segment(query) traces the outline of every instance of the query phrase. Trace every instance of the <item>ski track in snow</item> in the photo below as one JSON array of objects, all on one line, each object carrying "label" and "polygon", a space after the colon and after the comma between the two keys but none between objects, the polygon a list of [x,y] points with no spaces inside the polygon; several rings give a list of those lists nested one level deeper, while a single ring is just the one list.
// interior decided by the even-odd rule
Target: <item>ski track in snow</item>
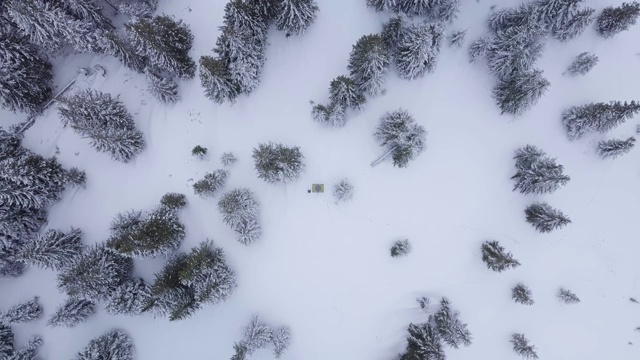
[{"label": "ski track in snow", "polygon": [[[164,106],[147,94],[144,76],[128,70],[112,58],[83,55],[66,58],[55,65],[56,82],[60,88],[76,75],[77,68],[101,63],[109,70],[106,79],[96,78],[91,87],[121,96],[147,140],[148,149],[128,164],[117,163],[89,148],[88,141],[62,126],[54,104],[26,133],[25,146],[48,157],[60,148],[59,161],[66,167],[76,166],[87,171],[87,190],[68,190],[50,212],[49,227],[65,230],[72,226],[83,229],[86,243],[105,241],[112,216],[124,210],[153,208],[166,191],[185,192],[190,205],[180,213],[188,233],[181,249],[186,251],[208,237],[224,249],[231,267],[237,272],[239,288],[224,304],[206,306],[193,317],[176,323],[149,317],[108,316],[103,310],[75,329],[45,328],[46,319],[65,298],[56,290],[54,272],[32,269],[20,279],[0,280],[0,310],[38,294],[46,315],[39,321],[14,327],[18,347],[33,334],[42,335],[45,343],[41,350],[43,359],[70,359],[91,340],[115,327],[128,331],[136,345],[137,359],[228,359],[252,313],[259,313],[268,324],[291,326],[292,343],[283,360],[390,360],[404,349],[407,324],[427,320],[414,299],[425,294],[435,303],[446,295],[474,335],[474,343],[467,348],[445,350],[449,359],[516,359],[508,340],[513,332],[523,332],[537,348],[541,359],[637,359],[640,355],[640,340],[634,328],[640,325],[640,305],[630,303],[629,296],[640,298],[637,231],[637,215],[640,210],[640,153],[639,149],[612,161],[602,161],[595,153],[594,144],[600,140],[634,135],[637,117],[605,135],[597,134],[570,143],[559,119],[563,109],[593,101],[639,100],[640,61],[636,55],[640,24],[608,40],[597,37],[592,27],[568,44],[549,39],[543,56],[536,65],[552,85],[536,106],[518,118],[501,116],[490,95],[495,81],[483,63],[468,63],[467,46],[481,35],[492,4],[511,6],[518,1],[462,1],[460,16],[447,30],[469,29],[465,45],[461,49],[444,46],[435,72],[413,81],[402,81],[393,70],[387,75],[386,95],[370,99],[364,111],[351,115],[345,128],[326,129],[311,120],[309,100],[326,102],[330,79],[345,73],[351,47],[362,35],[378,32],[387,16],[366,8],[364,0],[319,0],[319,17],[304,36],[288,38],[271,29],[261,84],[249,97],[241,96],[235,104],[216,105],[205,98],[198,78],[180,83],[183,100],[176,105]],[[204,200],[194,195],[190,185],[206,173],[222,167],[218,157],[231,150],[237,157],[224,190],[245,186],[256,192],[260,204],[264,238],[250,246],[240,245],[217,211],[217,198]],[[427,150],[405,169],[394,168],[388,160],[371,169],[369,165],[383,150],[372,137],[381,115],[402,107],[427,129]],[[551,195],[527,195],[513,192],[514,150],[528,143],[538,146],[564,166],[572,181]],[[271,141],[300,146],[307,167],[300,179],[285,186],[266,184],[255,176],[250,152],[258,143]],[[192,58],[212,53],[226,0],[160,1],[159,13],[173,14],[189,24],[195,36]],[[570,216],[574,223],[549,234],[539,234],[525,221],[524,208],[533,201],[547,201]],[[487,270],[480,258],[480,243],[498,239],[523,265],[499,274]],[[584,50],[596,53],[601,61],[584,77],[561,76],[573,58]],[[331,192],[333,184],[345,176],[356,186],[353,201],[335,205]],[[519,280],[530,286],[536,303],[530,307],[512,303],[510,290]],[[135,274],[151,280],[165,259],[135,260]],[[390,258],[389,247],[397,238],[408,238],[414,248],[407,257]],[[574,291],[582,301],[576,305],[562,305],[555,296],[561,286]],[[204,162],[190,156],[192,146],[206,146],[210,151]],[[308,194],[306,190],[315,182],[325,183],[325,194]],[[600,10],[614,0],[586,0],[586,4]],[[253,360],[272,359],[271,349],[256,351]],[[24,118],[2,111],[0,117],[15,123]]]}]

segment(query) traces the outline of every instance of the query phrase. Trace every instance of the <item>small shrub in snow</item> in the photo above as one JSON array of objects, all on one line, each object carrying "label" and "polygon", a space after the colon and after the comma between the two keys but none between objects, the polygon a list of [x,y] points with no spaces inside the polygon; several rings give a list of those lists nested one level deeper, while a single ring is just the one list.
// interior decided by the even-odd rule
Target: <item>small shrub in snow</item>
[{"label": "small shrub in snow", "polygon": [[290,330],[288,326],[283,326],[273,331],[272,332],[272,337],[271,341],[274,347],[274,356],[279,359],[289,346],[290,344]]},{"label": "small shrub in snow", "polygon": [[297,146],[293,147],[288,147],[282,144],[278,144],[271,142],[265,144],[259,144],[258,147],[253,149],[253,157],[258,177],[270,183],[275,183],[279,182],[286,183],[296,179],[299,177],[304,168],[303,161],[304,157]]},{"label": "small shrub in snow", "polygon": [[390,55],[388,50],[381,35],[376,34],[362,36],[353,47],[350,56],[348,67],[351,77],[356,84],[360,93],[366,93],[372,96],[376,96],[384,93],[384,77],[389,68],[390,60]]},{"label": "small shrub in snow", "polygon": [[398,110],[387,113],[381,118],[381,123],[378,127],[374,135],[381,145],[387,149],[388,153],[392,157],[394,165],[400,167],[406,167],[411,159],[412,160],[425,149],[427,131],[420,125],[415,123],[414,119],[406,110],[398,109]]},{"label": "small shrub in snow", "polygon": [[221,198],[218,203],[218,207],[223,216],[223,221],[229,226],[234,229],[238,241],[246,245],[254,242],[261,237],[262,230],[257,220],[259,205],[255,198],[254,194],[248,189],[244,188],[239,188],[226,193]]},{"label": "small shrub in snow", "polygon": [[562,288],[561,287],[558,294],[558,298],[562,301],[567,304],[575,304],[580,302],[579,298],[576,294],[569,290]]},{"label": "small shrub in snow", "polygon": [[233,153],[229,152],[226,152],[222,154],[221,158],[221,162],[223,166],[227,167],[233,165],[237,160]]},{"label": "small shrub in snow", "polygon": [[632,297],[629,298],[630,302],[638,304],[639,303],[640,303],[636,298]]},{"label": "small shrub in snow", "polygon": [[179,87],[177,83],[170,77],[164,77],[155,73],[155,72],[147,70],[146,72],[148,83],[148,89],[151,94],[159,100],[164,103],[174,103],[178,102],[181,98],[179,92]]},{"label": "small shrub in snow", "polygon": [[73,327],[86,320],[95,313],[95,304],[93,301],[80,298],[70,298],[59,307],[56,310],[50,317],[47,323],[48,326],[55,327]]},{"label": "small shrub in snow", "polygon": [[0,359],[9,359],[14,352],[14,348],[13,344],[14,336],[12,330],[10,326],[0,322]]},{"label": "small shrub in snow", "polygon": [[198,181],[193,184],[194,193],[199,196],[203,198],[212,197],[219,189],[223,187],[229,174],[228,171],[219,169],[211,173],[205,173],[204,178]]},{"label": "small shrub in snow", "polygon": [[197,145],[191,150],[192,155],[200,159],[204,159],[204,158],[207,154],[208,149],[203,147],[199,145]]},{"label": "small shrub in snow", "polygon": [[529,344],[529,340],[525,336],[524,334],[514,333],[510,342],[512,343],[514,352],[519,355],[527,359],[538,359],[538,355],[537,355],[535,346]]},{"label": "small shrub in snow", "polygon": [[28,240],[20,249],[18,253],[18,258],[23,262],[46,269],[59,270],[72,264],[75,258],[82,253],[84,246],[81,241],[82,235],[81,230],[72,228],[70,232],[66,234],[59,230],[50,229],[43,234],[39,235]]},{"label": "small shrub in snow", "polygon": [[82,352],[78,353],[74,360],[99,360],[103,359],[116,360],[134,360],[135,349],[131,339],[123,330],[113,330],[90,341],[87,347]]},{"label": "small shrub in snow", "polygon": [[481,245],[482,255],[482,259],[486,264],[488,268],[494,271],[499,272],[520,266],[520,263],[515,259],[511,253],[507,251],[496,241],[486,241]]},{"label": "small shrub in snow", "polygon": [[625,140],[619,139],[613,139],[605,141],[600,141],[597,146],[597,152],[600,157],[604,159],[609,158],[615,158],[622,155],[626,154],[634,148],[636,139],[633,136]]},{"label": "small shrub in snow", "polygon": [[285,31],[287,36],[292,35],[302,35],[307,29],[316,19],[319,8],[315,0],[278,0],[277,14],[275,21],[276,27],[278,30]]},{"label": "small shrub in snow", "polygon": [[185,195],[180,193],[167,193],[161,198],[160,203],[163,206],[171,210],[178,210],[184,208],[187,204]]},{"label": "small shrub in snow", "polygon": [[599,59],[597,55],[587,52],[580,53],[569,66],[566,72],[571,75],[584,75],[587,73],[598,63]]},{"label": "small shrub in snow", "polygon": [[141,278],[135,279],[128,279],[112,293],[105,307],[106,311],[111,314],[137,315],[141,314],[146,303],[150,300],[151,294],[150,286]]},{"label": "small shrub in snow", "polygon": [[640,16],[640,4],[635,1],[628,3],[623,3],[621,6],[617,7],[610,6],[605,8],[596,19],[596,29],[599,34],[604,37],[607,38],[611,37],[621,32],[629,29],[629,27],[636,24],[638,16]]},{"label": "small shrub in snow", "polygon": [[398,257],[407,255],[411,250],[411,246],[407,238],[403,240],[396,240],[390,249],[390,253],[392,257]]},{"label": "small shrub in snow", "polygon": [[533,305],[534,301],[532,297],[532,293],[530,289],[522,283],[518,283],[515,287],[512,288],[512,299],[517,303],[527,305]]},{"label": "small shrub in snow", "polygon": [[272,337],[272,331],[265,323],[261,321],[257,315],[253,315],[249,323],[244,329],[243,337],[241,343],[246,348],[247,354],[252,354],[256,350],[264,348],[271,343]]},{"label": "small shrub in snow", "polygon": [[66,180],[68,184],[82,188],[86,188],[86,175],[85,171],[80,170],[75,167],[71,167],[66,173]]},{"label": "small shrub in snow", "polygon": [[565,226],[571,222],[571,220],[559,210],[552,208],[548,203],[534,203],[525,209],[526,221],[536,228],[539,232],[546,233]]},{"label": "small shrub in snow", "polygon": [[333,192],[334,196],[338,202],[343,201],[350,201],[353,197],[354,186],[347,179],[343,179],[334,185]]},{"label": "small shrub in snow", "polygon": [[528,70],[515,71],[506,76],[499,79],[497,85],[493,91],[493,96],[501,110],[501,114],[520,115],[530,108],[535,105],[548,89],[550,82],[543,77],[541,70],[533,69]]},{"label": "small shrub in snow", "polygon": [[556,164],[555,158],[550,158],[540,149],[531,145],[526,145],[516,151],[514,158],[517,161],[515,165],[517,172],[512,178],[516,183],[513,190],[519,189],[521,193],[525,194],[536,193],[534,194],[552,193],[569,181],[571,178],[563,173],[564,169],[562,165]]},{"label": "small shrub in snow", "polygon": [[0,323],[11,324],[16,324],[28,322],[39,319],[43,316],[43,310],[42,306],[38,302],[38,297],[34,297],[32,300],[22,303],[13,306],[4,312],[0,314]]},{"label": "small shrub in snow", "polygon": [[39,348],[43,344],[43,340],[38,336],[34,336],[29,340],[25,346],[15,352],[11,358],[10,356],[10,360],[39,360],[40,358],[37,353]]},{"label": "small shrub in snow", "polygon": [[453,31],[449,37],[449,42],[451,46],[461,47],[465,41],[467,31],[465,30],[455,30],[457,31]]},{"label": "small shrub in snow", "polygon": [[562,120],[567,132],[569,140],[576,140],[591,132],[597,132],[604,133],[620,125],[640,111],[640,103],[634,101],[628,102],[613,101],[608,103],[593,103],[581,106],[574,106],[564,111],[562,115]]},{"label": "small shrub in snow", "polygon": [[418,304],[421,310],[426,311],[424,312],[428,311],[431,301],[428,297],[423,296],[417,298],[416,301]]}]

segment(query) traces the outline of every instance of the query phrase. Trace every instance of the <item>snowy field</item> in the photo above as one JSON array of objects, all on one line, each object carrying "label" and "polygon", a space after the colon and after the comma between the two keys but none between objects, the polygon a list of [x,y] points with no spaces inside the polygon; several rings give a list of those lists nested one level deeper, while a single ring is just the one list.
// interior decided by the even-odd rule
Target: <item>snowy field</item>
[{"label": "snowy field", "polygon": [[[523,332],[536,346],[541,359],[637,359],[640,355],[640,306],[628,300],[640,296],[640,243],[636,240],[640,198],[640,150],[613,160],[601,160],[594,151],[598,140],[634,136],[638,120],[630,120],[609,133],[592,135],[570,143],[561,122],[561,112],[570,106],[599,101],[640,99],[639,25],[608,40],[597,36],[592,27],[568,44],[550,38],[538,66],[552,85],[536,106],[517,118],[501,114],[490,95],[495,79],[482,63],[469,63],[467,45],[483,34],[491,5],[512,6],[516,1],[463,0],[458,18],[446,30],[469,29],[463,48],[443,47],[435,72],[413,81],[400,80],[392,69],[386,81],[387,94],[370,100],[364,111],[351,116],[345,128],[327,128],[311,120],[309,101],[326,102],[329,80],[346,72],[350,48],[362,35],[379,32],[389,16],[367,8],[364,0],[317,0],[321,12],[305,36],[290,37],[271,29],[261,85],[249,96],[240,96],[235,104],[218,105],[205,98],[198,79],[181,82],[182,102],[164,106],[147,93],[145,79],[111,58],[84,55],[67,58],[54,65],[58,88],[74,78],[77,67],[103,64],[109,72],[106,78],[89,79],[82,85],[121,96],[147,141],[147,149],[128,164],[118,163],[90,148],[88,141],[61,124],[55,105],[26,132],[25,146],[44,156],[57,155],[63,166],[87,170],[87,189],[69,189],[49,213],[49,228],[81,227],[85,243],[100,243],[109,237],[109,224],[116,213],[131,209],[151,209],[167,191],[186,193],[189,206],[179,215],[188,230],[181,249],[188,250],[208,238],[224,249],[230,266],[237,272],[239,286],[226,302],[205,307],[189,319],[175,322],[149,316],[111,316],[99,310],[98,315],[72,329],[45,327],[46,318],[66,297],[56,289],[56,273],[34,268],[18,279],[0,279],[0,309],[38,295],[46,316],[39,321],[13,327],[19,345],[36,333],[44,338],[43,359],[70,359],[91,340],[113,328],[126,329],[136,345],[137,359],[229,359],[251,314],[257,313],[270,324],[290,326],[293,340],[282,360],[388,360],[404,350],[407,324],[427,320],[415,301],[417,296],[448,297],[473,335],[472,346],[446,350],[448,359],[516,359],[509,340],[513,332]],[[248,247],[237,242],[217,210],[217,198],[202,199],[192,193],[192,183],[221,166],[220,154],[230,151],[238,157],[224,190],[245,186],[257,193],[264,238]],[[426,151],[401,170],[387,161],[373,168],[368,165],[384,151],[372,136],[383,113],[400,108],[407,109],[428,132]],[[523,195],[513,190],[514,150],[527,144],[537,145],[562,164],[572,181],[553,194]],[[196,36],[191,58],[209,55],[219,34],[225,0],[160,1],[159,11],[184,19]],[[299,180],[286,185],[272,185],[257,178],[251,156],[253,147],[268,141],[300,146],[307,167]],[[540,234],[525,222],[524,207],[541,199],[567,213],[573,223],[549,234]],[[523,265],[500,274],[489,270],[481,260],[480,243],[498,239]],[[574,57],[585,50],[597,54],[601,61],[584,77],[562,76]],[[355,185],[354,201],[336,205],[329,189],[344,176]],[[536,303],[531,307],[512,302],[511,288],[520,280],[531,288]],[[135,274],[151,281],[164,259],[135,261]],[[407,257],[391,258],[388,252],[393,240],[408,238],[414,249]],[[570,288],[582,301],[570,306],[557,301],[558,288]],[[210,149],[204,162],[190,155],[195,144]],[[585,3],[599,10],[618,1],[611,0],[590,0]],[[325,194],[308,194],[311,183],[325,183]],[[256,351],[252,360],[273,359],[270,349]],[[20,118],[5,111],[2,118]]]}]

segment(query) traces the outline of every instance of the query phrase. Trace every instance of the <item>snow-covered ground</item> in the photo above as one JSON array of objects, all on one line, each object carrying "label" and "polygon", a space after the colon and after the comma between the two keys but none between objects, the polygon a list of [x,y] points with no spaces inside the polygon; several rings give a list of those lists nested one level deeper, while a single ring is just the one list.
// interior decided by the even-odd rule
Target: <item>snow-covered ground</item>
[{"label": "snow-covered ground", "polygon": [[[235,104],[216,105],[204,97],[198,78],[181,84],[183,101],[166,107],[147,94],[144,77],[125,68],[113,59],[79,56],[56,65],[57,83],[61,86],[74,77],[76,68],[101,63],[109,70],[107,78],[88,81],[86,85],[121,96],[147,139],[148,148],[129,164],[115,163],[61,123],[54,105],[26,134],[25,145],[43,155],[57,154],[64,167],[76,166],[87,171],[87,189],[71,190],[51,209],[48,226],[65,230],[72,226],[83,229],[86,243],[105,241],[113,215],[127,209],[151,209],[167,191],[186,193],[190,206],[180,214],[187,227],[184,251],[209,238],[225,250],[229,262],[238,275],[239,287],[227,302],[200,310],[192,318],[177,322],[149,317],[113,317],[101,312],[74,329],[44,327],[45,320],[14,327],[19,345],[33,334],[41,334],[46,342],[40,353],[46,359],[69,359],[92,339],[115,327],[125,329],[134,340],[138,359],[228,359],[250,315],[258,312],[270,324],[291,326],[292,343],[283,360],[390,360],[404,348],[407,324],[427,320],[414,301],[417,296],[448,297],[475,336],[470,348],[447,349],[448,359],[515,359],[509,340],[513,331],[527,334],[542,359],[632,359],[640,357],[640,305],[631,303],[628,297],[640,297],[640,244],[637,240],[637,216],[640,212],[640,149],[615,160],[599,160],[594,145],[601,139],[633,136],[638,120],[632,120],[606,135],[597,135],[569,143],[559,117],[564,108],[593,101],[638,100],[640,25],[605,41],[591,28],[569,44],[550,39],[538,66],[552,85],[534,109],[517,118],[501,115],[490,94],[495,81],[483,64],[469,64],[467,48],[443,48],[435,73],[413,81],[403,81],[390,71],[386,95],[370,100],[364,111],[352,116],[345,128],[327,128],[311,121],[309,100],[326,101],[328,84],[335,76],[345,74],[350,48],[360,36],[380,31],[386,16],[367,8],[364,0],[319,0],[319,17],[304,36],[288,38],[272,29],[261,85],[249,97],[241,96]],[[191,183],[221,165],[219,155],[229,150],[238,156],[225,189],[246,186],[255,191],[260,202],[264,238],[248,247],[237,242],[231,230],[223,224],[214,199],[203,200],[193,194]],[[368,164],[383,152],[372,136],[382,114],[398,108],[407,109],[428,131],[427,150],[405,169],[394,168],[389,161],[372,168]],[[532,196],[513,192],[514,150],[527,143],[538,146],[564,166],[572,181],[552,195]],[[225,0],[160,1],[160,10],[188,22],[195,36],[192,58],[211,53],[219,32]],[[252,148],[268,140],[301,147],[307,168],[300,180],[285,186],[268,184],[257,178],[251,157]],[[64,300],[52,271],[32,269],[21,278],[0,280],[0,309],[38,294],[48,316]],[[463,0],[459,17],[447,30],[468,29],[466,46],[482,34],[491,5],[509,6],[517,1]],[[524,221],[524,207],[537,200],[544,200],[568,214],[574,223],[550,234],[540,234]],[[500,274],[487,270],[480,258],[480,243],[498,239],[523,265]],[[561,76],[572,59],[584,50],[596,53],[601,62],[585,77]],[[355,200],[337,206],[330,194],[331,185],[346,176],[355,184]],[[533,307],[514,304],[509,291],[519,280],[531,287],[535,301]],[[164,259],[136,261],[135,273],[151,281]],[[409,238],[414,250],[405,258],[390,258],[389,247],[398,238]],[[563,305],[555,296],[560,287],[570,288],[583,300],[577,305]],[[208,159],[201,161],[190,155],[195,144],[209,148]],[[312,183],[326,183],[326,194],[307,194]],[[587,4],[599,9],[618,0],[589,0]],[[270,350],[259,350],[252,358],[258,360],[274,358]]]}]

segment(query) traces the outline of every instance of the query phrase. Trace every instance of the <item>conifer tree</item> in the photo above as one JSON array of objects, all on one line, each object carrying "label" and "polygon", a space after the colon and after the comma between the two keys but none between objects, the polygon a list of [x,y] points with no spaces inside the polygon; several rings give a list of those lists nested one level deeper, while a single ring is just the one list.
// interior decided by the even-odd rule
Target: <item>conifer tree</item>
[{"label": "conifer tree", "polygon": [[435,71],[436,63],[442,44],[443,38],[443,28],[437,23],[422,23],[420,24],[411,24],[401,30],[400,37],[394,52],[394,58],[398,72],[401,78],[411,80],[424,75],[425,73]]},{"label": "conifer tree", "polygon": [[40,56],[36,47],[29,43],[26,38],[13,34],[1,32],[0,38],[0,71],[3,75],[0,79],[0,106],[14,112],[20,111],[33,114],[40,112],[43,105],[51,96],[52,68],[51,64]]},{"label": "conifer tree", "polygon": [[233,165],[237,160],[234,154],[230,152],[227,152],[223,153],[220,160],[223,165],[223,166],[227,167]]},{"label": "conifer tree", "polygon": [[276,11],[277,15],[275,20],[277,30],[286,31],[287,36],[292,35],[302,35],[315,20],[319,9],[315,0],[276,0],[278,3]]},{"label": "conifer tree", "polygon": [[433,320],[436,330],[444,343],[454,348],[458,348],[460,345],[467,346],[471,345],[472,341],[472,337],[470,332],[467,328],[467,324],[461,322],[459,318],[459,313],[451,309],[449,300],[446,298],[442,298],[440,305],[440,310],[433,315]]},{"label": "conifer tree", "polygon": [[65,125],[69,125],[83,137],[91,139],[91,144],[96,150],[109,153],[113,159],[126,163],[143,150],[146,146],[142,133],[136,128],[132,117],[118,97],[113,98],[110,94],[91,90],[83,90],[69,97],[59,99],[60,106],[59,111]]},{"label": "conifer tree", "polygon": [[561,288],[558,293],[558,298],[562,301],[567,304],[575,304],[580,302],[579,298],[576,294],[569,290],[562,288]]},{"label": "conifer tree", "polygon": [[278,14],[277,11],[278,11],[279,1],[277,0],[244,0],[251,10],[253,14],[257,15],[260,20],[268,26],[274,21]]},{"label": "conifer tree", "polygon": [[540,0],[535,3],[535,12],[538,20],[544,27],[548,29],[553,36],[562,41],[570,40],[583,32],[586,27],[593,21],[594,8],[580,8],[580,4],[584,0]]},{"label": "conifer tree", "polygon": [[381,35],[386,46],[388,50],[392,55],[396,50],[401,38],[403,30],[408,27],[409,27],[410,23],[404,16],[401,15],[393,17],[383,24],[383,30]]},{"label": "conifer tree", "polygon": [[565,226],[571,222],[571,220],[559,210],[553,208],[546,203],[534,203],[525,209],[526,219],[528,222],[540,232],[545,233]]},{"label": "conifer tree", "polygon": [[341,127],[346,125],[346,115],[345,113],[346,109],[343,105],[334,103],[330,103],[329,105],[317,104],[313,106],[312,111],[312,118],[316,121],[332,127]]},{"label": "conifer tree", "polygon": [[219,169],[209,173],[204,174],[204,178],[198,181],[193,184],[194,193],[204,198],[211,197],[223,187],[229,174],[227,170]]},{"label": "conifer tree", "polygon": [[482,259],[486,264],[488,268],[494,271],[499,272],[520,266],[520,262],[515,259],[511,253],[507,251],[496,241],[486,241],[481,245],[482,255]]},{"label": "conifer tree", "polygon": [[528,2],[515,7],[501,9],[492,13],[487,22],[488,27],[495,34],[496,34],[506,31],[507,29],[519,27],[527,28],[537,24],[537,10],[535,2]]},{"label": "conifer tree", "polygon": [[135,279],[128,279],[112,293],[105,307],[106,311],[111,314],[121,314],[134,316],[142,314],[145,305],[151,297],[151,292],[150,285],[145,282],[143,278],[137,278]]},{"label": "conifer tree", "polygon": [[259,203],[255,200],[255,196],[248,188],[239,188],[226,193],[221,198],[218,203],[218,208],[223,216],[223,222],[235,230],[238,241],[246,245],[252,243],[261,237],[262,231],[257,219],[259,210]]},{"label": "conifer tree", "polygon": [[245,350],[246,354],[249,355],[259,349],[266,347],[272,340],[272,331],[265,323],[261,321],[258,315],[253,315],[249,323],[245,327],[243,333],[243,337],[240,344]]},{"label": "conifer tree", "polygon": [[132,271],[133,266],[133,262],[131,258],[125,257],[102,245],[96,245],[88,249],[88,251],[76,259],[71,266],[62,270],[58,275],[58,288],[71,297],[79,297],[99,301],[107,300],[122,283],[128,279]]},{"label": "conifer tree", "polygon": [[508,78],[512,73],[524,72],[533,68],[533,64],[541,56],[544,46],[542,39],[544,34],[544,30],[541,26],[535,24],[528,26],[515,26],[509,27],[502,31],[497,32],[494,37],[489,40],[485,43],[481,43],[483,46],[481,53],[485,56],[490,71],[500,79]]},{"label": "conifer tree", "polygon": [[452,32],[448,39],[451,46],[461,47],[465,41],[467,31],[465,30],[457,30],[453,32]]},{"label": "conifer tree", "polygon": [[123,65],[139,73],[143,73],[147,67],[148,59],[144,56],[138,54],[131,43],[127,39],[121,38],[118,34],[113,31],[106,31],[102,40],[102,53],[113,56],[123,63]]},{"label": "conifer tree", "polygon": [[18,257],[23,262],[46,269],[59,270],[72,264],[75,258],[82,253],[84,246],[82,243],[82,234],[81,230],[72,228],[70,232],[66,234],[59,230],[51,229],[43,234],[28,240],[19,250]]},{"label": "conifer tree", "polygon": [[529,70],[519,71],[512,72],[508,77],[500,78],[496,87],[493,91],[493,96],[501,110],[501,114],[520,115],[528,109],[536,104],[543,95],[548,89],[551,83],[542,76],[542,70],[534,69]]},{"label": "conifer tree", "polygon": [[392,257],[398,257],[407,255],[411,250],[411,245],[408,240],[409,239],[406,239],[402,240],[396,240],[390,249],[390,253]]},{"label": "conifer tree", "polygon": [[381,35],[375,34],[362,36],[353,47],[350,57],[348,68],[350,72],[350,76],[356,84],[359,93],[367,93],[372,96],[376,96],[384,93],[384,77],[388,70],[390,61],[389,52]]},{"label": "conifer tree", "polygon": [[228,68],[221,59],[215,59],[209,56],[202,56],[200,59],[200,68],[199,72],[201,83],[204,88],[205,95],[216,103],[221,104],[225,102],[233,102],[240,92],[239,85],[233,82]]},{"label": "conifer tree", "polygon": [[532,293],[530,289],[522,283],[518,283],[515,287],[512,288],[512,299],[517,303],[527,305],[533,305],[534,301],[532,297]]},{"label": "conifer tree", "polygon": [[348,77],[344,76],[339,76],[331,81],[329,90],[331,103],[341,107],[345,109],[350,108],[356,110],[361,110],[366,100],[355,81]]},{"label": "conifer tree", "polygon": [[37,360],[42,359],[38,355],[38,348],[43,344],[43,340],[38,336],[34,336],[29,340],[25,346],[15,352],[10,358],[10,360]]},{"label": "conifer tree", "polygon": [[279,359],[289,346],[290,344],[290,329],[286,325],[272,331],[271,343],[273,344],[274,348],[274,356]]},{"label": "conifer tree", "polygon": [[16,324],[28,322],[39,319],[43,316],[43,310],[42,306],[38,302],[38,297],[34,297],[34,299],[21,303],[15,305],[0,314],[0,323],[11,324]]},{"label": "conifer tree", "polygon": [[349,201],[353,198],[354,186],[350,183],[348,179],[343,179],[334,185],[333,194],[336,199],[336,201],[340,202]]},{"label": "conifer tree", "polygon": [[109,19],[102,14],[101,7],[96,4],[95,0],[61,0],[61,3],[67,12],[76,18],[87,21],[91,23],[98,28],[105,29],[114,29],[114,27]]},{"label": "conifer tree", "polygon": [[164,103],[175,103],[180,100],[179,89],[178,84],[170,77],[166,77],[159,75],[153,71],[147,70],[146,74],[148,82],[148,89],[151,94],[160,101]]},{"label": "conifer tree", "polygon": [[14,335],[10,326],[0,322],[0,359],[10,358],[14,351],[13,342]]},{"label": "conifer tree", "polygon": [[399,356],[399,360],[411,360],[415,359],[436,360],[445,360],[446,356],[442,345],[442,341],[438,332],[430,322],[420,324],[410,324],[408,328],[407,345],[404,353]]},{"label": "conifer tree", "polygon": [[387,11],[391,11],[395,10],[397,0],[367,0],[367,6],[372,7],[375,11],[380,12]]},{"label": "conifer tree", "polygon": [[90,341],[86,348],[75,356],[75,360],[100,360],[104,359],[115,360],[134,360],[135,349],[131,339],[123,330],[112,330]]},{"label": "conifer tree", "polygon": [[640,16],[640,4],[635,1],[628,3],[623,3],[621,6],[617,7],[610,6],[605,8],[596,19],[596,30],[602,37],[609,38],[623,31],[628,30],[631,26],[636,24],[638,16]]},{"label": "conifer tree", "polygon": [[577,56],[568,68],[566,72],[572,75],[584,75],[587,73],[598,63],[599,59],[597,55],[587,52],[583,52]]},{"label": "conifer tree", "polygon": [[196,63],[189,57],[189,52],[192,46],[194,38],[189,27],[180,20],[176,21],[173,17],[164,15],[148,19],[139,17],[136,21],[124,25],[130,38],[132,44],[137,54],[147,59],[151,67],[166,71],[172,75],[188,79],[193,78],[195,74]]},{"label": "conifer tree", "polygon": [[426,131],[421,125],[417,124],[411,115],[405,110],[399,109],[395,111],[387,113],[381,118],[381,123],[378,127],[374,135],[381,145],[386,148],[392,157],[394,165],[400,167],[406,167],[409,161],[414,159],[418,155],[423,152],[426,146]]},{"label": "conifer tree", "polygon": [[160,0],[120,0],[120,2],[116,5],[119,12],[130,16],[136,18],[150,18],[153,14],[157,8],[158,2]]},{"label": "conifer tree", "polygon": [[570,140],[575,140],[579,139],[590,132],[597,132],[604,133],[618,126],[635,115],[640,109],[640,103],[635,101],[627,102],[613,101],[608,103],[593,103],[581,106],[574,106],[564,111],[562,115],[562,120]]},{"label": "conifer tree", "polygon": [[288,147],[282,144],[278,144],[270,142],[265,144],[259,144],[258,147],[253,149],[253,157],[258,177],[270,183],[286,183],[297,179],[300,175],[304,168],[304,157],[297,146],[292,147]]},{"label": "conifer tree", "polygon": [[514,192],[517,188],[522,193],[526,194],[533,193],[539,194],[546,193],[552,193],[562,186],[566,185],[571,178],[563,173],[564,169],[562,165],[556,164],[555,159],[547,156],[543,151],[536,147],[531,145],[526,145],[516,151],[515,159],[517,172],[512,178],[516,181]]},{"label": "conifer tree", "polygon": [[433,21],[441,21],[448,22],[453,20],[458,12],[459,2],[458,0],[397,0],[395,10],[410,16],[424,16]]},{"label": "conifer tree", "polygon": [[536,352],[535,346],[529,344],[529,340],[525,336],[524,334],[518,333],[513,333],[510,342],[512,343],[514,352],[519,355],[525,358],[530,359],[538,359],[538,356]]},{"label": "conifer tree", "polygon": [[71,186],[74,186],[80,188],[86,188],[86,172],[79,169],[75,167],[71,167],[66,173],[66,183]]},{"label": "conifer tree", "polygon": [[604,159],[609,158],[615,158],[622,155],[626,154],[634,148],[636,139],[634,137],[630,137],[626,140],[618,139],[613,139],[599,142],[597,147],[597,151],[598,155]]},{"label": "conifer tree", "polygon": [[92,315],[95,313],[95,303],[90,300],[79,298],[69,298],[61,305],[57,309],[50,317],[47,323],[48,326],[53,327],[66,327],[71,328],[87,320]]}]

